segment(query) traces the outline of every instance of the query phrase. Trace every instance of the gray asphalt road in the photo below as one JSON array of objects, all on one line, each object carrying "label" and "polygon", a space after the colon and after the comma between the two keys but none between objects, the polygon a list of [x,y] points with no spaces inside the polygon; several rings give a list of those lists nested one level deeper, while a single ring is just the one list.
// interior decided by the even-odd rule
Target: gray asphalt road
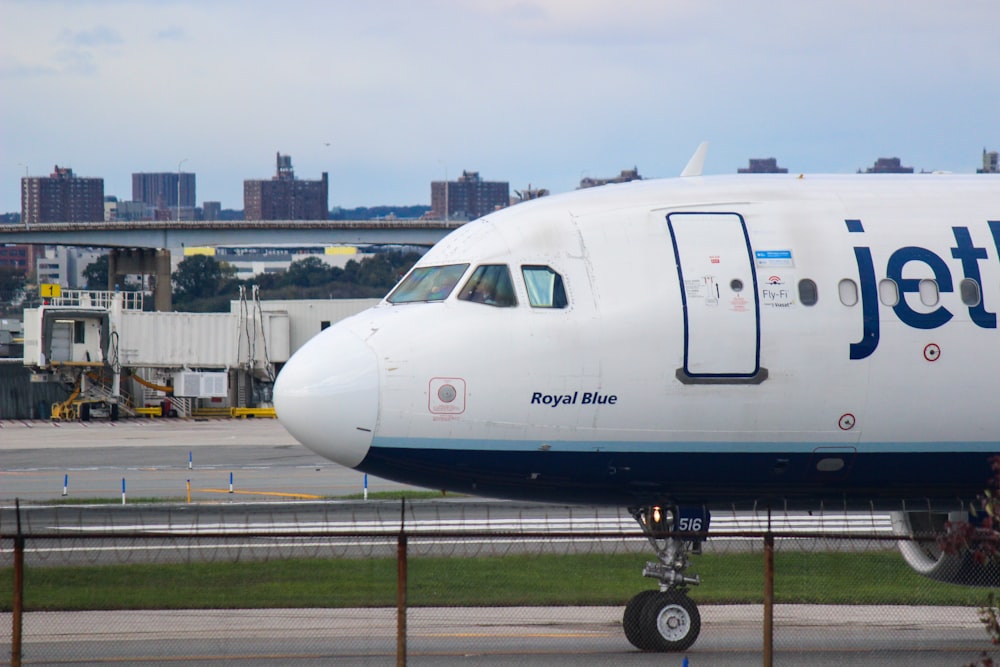
[{"label": "gray asphalt road", "polygon": [[[325,460],[296,442],[276,420],[144,420],[113,422],[67,423],[0,421],[0,501],[47,501],[61,498],[68,475],[67,494],[73,498],[121,498],[124,478],[127,499],[154,498],[186,499],[189,479],[193,501],[242,499],[314,498],[364,493],[364,475]],[[368,482],[370,492],[413,488],[371,477]],[[230,472],[233,476],[233,494],[229,494]]]},{"label": "gray asphalt road", "polygon": [[[229,664],[325,664],[372,665],[395,664],[397,617],[394,609],[297,609],[257,611],[198,611],[51,613],[27,615],[24,654],[25,664]],[[690,667],[762,664],[760,606],[703,606],[703,630],[697,645],[684,654],[640,654],[622,637],[619,607],[515,608],[416,608],[407,613],[407,663],[417,665],[463,664],[490,665],[681,665],[685,657]],[[945,608],[894,608],[863,606],[778,605],[775,610],[775,665],[841,666],[845,663],[932,666],[968,664],[989,646],[973,610]],[[0,625],[8,625],[9,616],[0,615]]]}]

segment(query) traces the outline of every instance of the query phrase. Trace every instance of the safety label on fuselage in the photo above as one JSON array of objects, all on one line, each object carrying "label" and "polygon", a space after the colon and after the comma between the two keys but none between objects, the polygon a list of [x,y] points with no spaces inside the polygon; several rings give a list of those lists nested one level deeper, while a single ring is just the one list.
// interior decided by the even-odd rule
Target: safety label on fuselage
[{"label": "safety label on fuselage", "polygon": [[756,265],[760,267],[785,268],[795,267],[791,250],[757,250],[754,252]]}]

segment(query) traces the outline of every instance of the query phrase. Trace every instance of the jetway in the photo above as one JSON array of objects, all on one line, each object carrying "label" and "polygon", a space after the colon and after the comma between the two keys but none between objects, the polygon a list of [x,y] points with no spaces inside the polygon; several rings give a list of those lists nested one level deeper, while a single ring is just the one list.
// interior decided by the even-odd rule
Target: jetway
[{"label": "jetway", "polygon": [[229,313],[152,312],[143,310],[142,293],[65,290],[43,306],[24,310],[24,365],[32,370],[32,382],[63,382],[71,392],[69,400],[52,405],[53,418],[83,419],[100,414],[112,418],[148,414],[187,416],[199,414],[232,414],[234,409],[270,408],[271,388],[278,369],[298,346],[333,322],[377,303],[378,299],[260,302],[256,292],[232,301]]},{"label": "jetway", "polygon": [[25,310],[24,363],[38,368],[103,365],[154,368],[192,368],[223,369],[242,367],[262,376],[273,374],[273,364],[285,362],[290,354],[288,314],[281,311],[265,311],[261,308],[246,311],[236,308],[227,313],[150,312],[142,310],[141,294],[134,293],[64,290],[61,296],[40,307]]}]

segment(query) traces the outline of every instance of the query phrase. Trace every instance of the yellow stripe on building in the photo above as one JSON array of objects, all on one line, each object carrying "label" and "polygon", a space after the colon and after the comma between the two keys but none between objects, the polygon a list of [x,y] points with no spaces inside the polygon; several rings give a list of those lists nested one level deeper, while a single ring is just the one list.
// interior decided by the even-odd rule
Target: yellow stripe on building
[{"label": "yellow stripe on building", "polygon": [[193,246],[184,248],[184,255],[186,256],[203,255],[212,256],[216,255],[216,248],[212,247],[201,247]]},{"label": "yellow stripe on building", "polygon": [[342,246],[329,246],[324,249],[324,254],[329,255],[354,255],[358,252],[356,247]]}]

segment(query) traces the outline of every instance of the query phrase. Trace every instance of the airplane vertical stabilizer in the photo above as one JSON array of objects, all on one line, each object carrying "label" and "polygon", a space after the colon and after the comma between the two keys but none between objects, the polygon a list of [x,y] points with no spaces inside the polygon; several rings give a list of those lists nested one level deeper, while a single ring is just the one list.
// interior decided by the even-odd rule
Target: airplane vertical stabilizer
[{"label": "airplane vertical stabilizer", "polygon": [[686,166],[679,176],[683,177],[702,176],[704,164],[707,152],[708,142],[702,142],[698,147],[688,162]]}]

